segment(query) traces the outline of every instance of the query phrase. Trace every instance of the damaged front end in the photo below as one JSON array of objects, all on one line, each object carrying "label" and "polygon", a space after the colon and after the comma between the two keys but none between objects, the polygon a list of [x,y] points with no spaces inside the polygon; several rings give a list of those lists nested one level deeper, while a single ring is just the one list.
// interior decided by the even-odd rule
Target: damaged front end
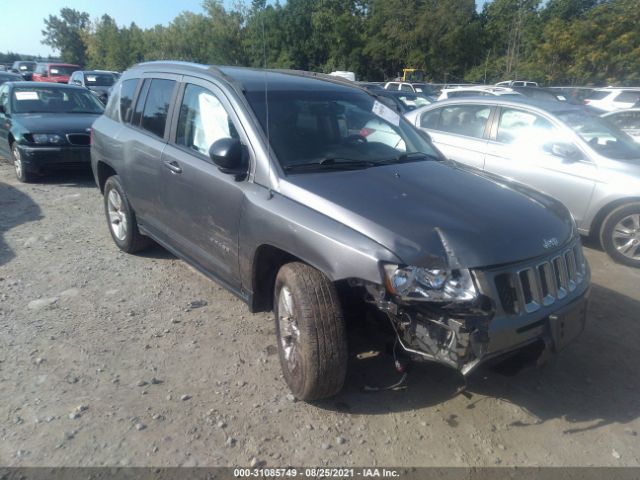
[{"label": "damaged front end", "polygon": [[442,232],[436,229],[446,253],[447,259],[433,258],[432,268],[387,264],[383,265],[384,286],[371,284],[367,286],[368,301],[376,305],[389,319],[400,344],[408,353],[455,368],[465,375],[472,371],[482,360],[488,350],[489,340],[489,324],[495,313],[495,305],[490,298],[480,292],[471,270],[461,267],[455,255],[451,250]]},{"label": "damaged front end", "polygon": [[[371,284],[367,285],[368,301],[374,304],[388,317],[400,343],[404,350],[421,358],[443,364],[467,374],[480,362],[486,353],[489,342],[489,324],[495,312],[490,298],[479,294],[470,271],[425,270],[414,267],[400,268],[394,265],[386,265],[385,270],[385,287]],[[425,280],[431,276],[439,277],[428,285]],[[457,297],[451,296],[454,292],[461,295]]]}]

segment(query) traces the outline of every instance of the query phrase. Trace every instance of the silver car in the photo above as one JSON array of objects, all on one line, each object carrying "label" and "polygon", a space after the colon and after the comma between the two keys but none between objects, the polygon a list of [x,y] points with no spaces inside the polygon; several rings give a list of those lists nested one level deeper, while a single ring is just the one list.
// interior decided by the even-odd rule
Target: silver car
[{"label": "silver car", "polygon": [[558,102],[545,102],[526,99],[488,98],[450,100],[421,108],[406,114],[406,118],[418,128],[429,133],[435,145],[450,159],[527,184],[562,201],[572,213],[581,234],[599,237],[603,247],[614,260],[630,266],[640,267],[640,145],[616,126],[581,107]]}]

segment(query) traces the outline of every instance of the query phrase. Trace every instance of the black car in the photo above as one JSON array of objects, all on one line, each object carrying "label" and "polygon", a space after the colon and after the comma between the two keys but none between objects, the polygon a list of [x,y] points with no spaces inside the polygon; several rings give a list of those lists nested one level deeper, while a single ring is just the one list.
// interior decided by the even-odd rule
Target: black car
[{"label": "black car", "polygon": [[2,71],[1,73],[0,71],[0,84],[7,82],[22,81],[23,77],[17,74],[10,72],[6,72]]},{"label": "black car", "polygon": [[111,90],[117,79],[113,73],[104,71],[76,71],[71,76],[68,83],[84,87],[92,91],[105,105]]},{"label": "black car", "polygon": [[520,86],[512,86],[511,89],[529,98],[546,101],[567,101],[567,99],[561,92],[554,90],[550,90],[542,87]]},{"label": "black car", "polygon": [[95,119],[102,114],[104,107],[94,95],[85,89],[77,86],[47,83],[19,82],[8,82],[0,86],[0,154],[11,159],[15,167],[17,178],[23,182],[33,181],[36,175],[52,168],[70,167],[90,164],[90,128]]},{"label": "black car", "polygon": [[15,73],[17,73],[21,75],[23,79],[27,81],[31,81],[33,72],[36,66],[37,62],[33,61],[15,61],[10,69]]}]

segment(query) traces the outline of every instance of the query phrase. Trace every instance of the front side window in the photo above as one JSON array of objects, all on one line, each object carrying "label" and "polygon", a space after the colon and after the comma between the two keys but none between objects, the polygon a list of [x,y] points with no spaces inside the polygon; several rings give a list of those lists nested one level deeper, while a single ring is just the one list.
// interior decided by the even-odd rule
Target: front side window
[{"label": "front side window", "polygon": [[442,158],[435,148],[398,113],[366,93],[349,89],[269,91],[267,110],[263,91],[246,92],[246,96],[262,127],[282,167],[289,172],[310,171],[323,171],[335,169],[366,168],[405,161],[421,161],[427,158]]},{"label": "front side window", "polygon": [[586,99],[591,100],[602,100],[610,95],[612,93],[609,91],[593,91],[588,95]]},{"label": "front side window", "polygon": [[176,144],[208,156],[211,145],[216,141],[223,138],[238,138],[238,133],[224,107],[217,97],[204,88],[189,83],[186,87],[179,115],[176,138]]},{"label": "front side window", "polygon": [[400,91],[408,92],[412,92],[414,91],[412,87],[409,85],[405,84],[401,84],[400,87]]},{"label": "front side window", "polygon": [[555,135],[556,129],[548,120],[533,113],[517,109],[503,108],[500,117],[496,140],[501,143],[522,145],[536,143],[543,141],[549,142],[551,136]]},{"label": "front side window", "polygon": [[619,160],[626,160],[640,163],[640,144],[636,143],[633,139],[608,120],[587,112],[581,111],[571,111],[567,112],[558,113],[557,117],[571,128],[598,153],[608,158]]},{"label": "front side window", "polygon": [[485,105],[457,105],[448,107],[441,108],[440,120],[438,130],[465,136],[477,138],[483,138],[485,129],[490,113],[490,107]]},{"label": "front side window", "polygon": [[160,137],[163,137],[171,99],[174,87],[176,82],[172,80],[160,79],[152,79],[145,103],[144,109],[142,114],[141,127],[146,130]]}]

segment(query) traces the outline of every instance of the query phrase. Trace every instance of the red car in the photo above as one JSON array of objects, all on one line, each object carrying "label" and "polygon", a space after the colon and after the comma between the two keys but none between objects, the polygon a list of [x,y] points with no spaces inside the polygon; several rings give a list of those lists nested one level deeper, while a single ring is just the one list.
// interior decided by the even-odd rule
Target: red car
[{"label": "red car", "polygon": [[81,67],[77,65],[60,63],[38,63],[33,73],[32,80],[42,82],[68,83],[71,74],[76,71],[81,70]]}]

